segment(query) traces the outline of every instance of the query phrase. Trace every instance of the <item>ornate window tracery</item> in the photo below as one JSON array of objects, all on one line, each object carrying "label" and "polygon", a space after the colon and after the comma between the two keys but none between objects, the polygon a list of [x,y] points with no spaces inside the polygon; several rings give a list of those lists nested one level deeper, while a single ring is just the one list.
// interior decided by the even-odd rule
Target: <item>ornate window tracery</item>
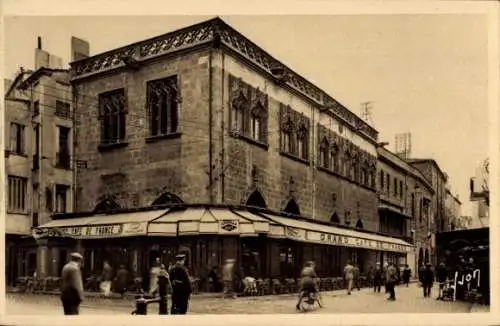
[{"label": "ornate window tracery", "polygon": [[119,143],[125,140],[126,130],[126,113],[127,115],[125,96],[125,91],[124,88],[99,94],[99,117],[101,128],[101,134],[100,141],[102,145]]},{"label": "ornate window tracery", "polygon": [[178,129],[178,108],[179,96],[177,76],[173,76],[167,78],[148,82],[147,87],[147,101],[149,121],[149,136],[158,136],[176,133]]}]

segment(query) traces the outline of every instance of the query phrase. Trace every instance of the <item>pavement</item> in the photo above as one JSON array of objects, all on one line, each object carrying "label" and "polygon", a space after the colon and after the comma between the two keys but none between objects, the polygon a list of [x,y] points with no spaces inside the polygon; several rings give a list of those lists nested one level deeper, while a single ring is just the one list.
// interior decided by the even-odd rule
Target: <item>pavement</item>
[{"label": "pavement", "polygon": [[[423,298],[422,289],[415,284],[411,284],[408,288],[404,286],[396,287],[396,301],[388,301],[386,293],[375,293],[369,289],[356,290],[350,295],[343,291],[322,292],[324,308],[312,310],[308,313],[317,314],[342,313],[462,313],[477,312],[489,312],[489,306],[472,305],[464,302],[448,302],[436,300],[437,286],[433,290],[432,298]],[[193,296],[189,306],[189,314],[285,314],[296,313],[295,308],[297,294],[288,295],[253,297],[248,297],[233,299],[224,299],[212,296]],[[58,296],[14,293],[7,293],[6,298],[6,315],[62,315],[62,308]],[[134,302],[126,299],[122,300],[94,297],[86,299],[81,305],[80,309],[81,315],[129,315],[134,308]],[[148,314],[158,314],[157,305],[150,305]]]}]

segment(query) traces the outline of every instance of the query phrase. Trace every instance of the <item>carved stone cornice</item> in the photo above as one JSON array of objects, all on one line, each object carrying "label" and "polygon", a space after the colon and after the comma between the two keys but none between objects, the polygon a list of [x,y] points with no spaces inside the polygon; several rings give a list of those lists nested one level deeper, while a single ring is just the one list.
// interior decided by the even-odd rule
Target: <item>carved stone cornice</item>
[{"label": "carved stone cornice", "polygon": [[136,68],[144,61],[183,50],[192,49],[202,45],[213,45],[232,50],[250,63],[263,71],[273,78],[272,68],[277,66],[281,68],[285,77],[282,83],[308,99],[319,107],[323,107],[331,114],[342,119],[355,131],[366,136],[373,141],[377,141],[378,132],[368,124],[322,90],[279,61],[219,18],[215,18],[210,20],[203,22],[149,39],[80,60],[71,63],[72,82],[75,82],[80,79],[127,66],[132,62]]}]

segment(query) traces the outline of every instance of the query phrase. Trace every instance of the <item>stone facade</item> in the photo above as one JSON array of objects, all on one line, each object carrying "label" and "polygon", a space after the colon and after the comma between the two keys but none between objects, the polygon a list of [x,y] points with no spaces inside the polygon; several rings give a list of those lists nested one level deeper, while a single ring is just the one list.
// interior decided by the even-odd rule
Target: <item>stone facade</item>
[{"label": "stone facade", "polygon": [[[87,169],[78,171],[77,211],[91,211],[105,198],[111,199],[120,207],[127,208],[148,206],[163,193],[172,193],[187,203],[204,202],[231,204],[246,204],[251,195],[258,190],[268,209],[293,212],[319,220],[329,221],[335,213],[339,223],[355,226],[359,219],[365,229],[376,231],[378,225],[377,202],[374,183],[376,158],[375,139],[370,138],[305,96],[276,81],[273,77],[249,65],[247,60],[225,50],[208,46],[141,63],[138,68],[120,68],[101,74],[74,79],[77,105],[77,136],[76,159],[87,162]],[[179,106],[179,133],[160,139],[148,138],[147,89],[147,82],[174,75],[178,76],[181,99]],[[126,110],[126,135],[122,145],[99,149],[100,135],[97,103],[100,93],[125,88]],[[340,156],[350,155],[351,163],[346,171],[331,171],[317,167],[319,129],[328,128],[337,139],[341,148]],[[283,107],[294,122],[301,122],[307,133],[302,157],[282,151]],[[250,118],[256,114],[260,117],[258,135],[251,135]],[[236,129],[236,106],[242,106],[247,111],[241,116],[242,130]]]},{"label": "stone facade", "polygon": [[[77,182],[79,190],[77,196],[77,211],[92,211],[98,203],[107,198],[111,198],[122,208],[150,206],[157,197],[166,192],[173,193],[186,202],[209,202],[208,180],[209,162],[209,109],[209,82],[208,51],[201,51],[166,60],[153,62],[137,70],[125,70],[86,80],[75,85],[77,108],[76,132],[78,141],[76,148],[76,159],[87,162],[87,169],[80,169],[77,174]],[[178,108],[179,118],[179,131],[164,137],[148,137],[148,115],[146,107],[146,88],[147,82],[175,75],[178,79],[180,96]],[[100,123],[98,113],[98,98],[100,93],[125,88],[127,110],[125,140],[118,148],[112,146],[100,148]]]},{"label": "stone facade", "polygon": [[[409,217],[405,222],[405,236],[410,237],[415,246],[414,259],[413,263],[409,263],[410,267],[415,271],[419,262],[425,262],[427,256],[427,261],[431,260],[432,247],[432,235],[433,231],[431,223],[432,219],[434,191],[430,183],[422,172],[417,169],[385,148],[378,148],[377,182],[378,191],[380,195],[380,204],[384,206],[390,206],[394,209]],[[397,187],[395,192],[395,180],[397,180]],[[389,178],[389,187],[387,182]]]},{"label": "stone facade", "polygon": [[[32,239],[23,241],[14,236],[31,236],[31,228],[50,221],[52,214],[56,212],[71,212],[73,207],[73,176],[71,159],[72,155],[72,141],[71,90],[68,70],[54,69],[42,65],[36,72],[20,72],[5,94],[6,111],[5,120],[6,183],[7,205],[6,234],[9,235],[7,243],[7,280],[11,282],[18,276],[31,275],[36,268],[40,271],[41,257]],[[61,126],[67,132],[66,145],[66,155],[61,155],[59,136]],[[17,130],[21,125],[22,131]]]}]

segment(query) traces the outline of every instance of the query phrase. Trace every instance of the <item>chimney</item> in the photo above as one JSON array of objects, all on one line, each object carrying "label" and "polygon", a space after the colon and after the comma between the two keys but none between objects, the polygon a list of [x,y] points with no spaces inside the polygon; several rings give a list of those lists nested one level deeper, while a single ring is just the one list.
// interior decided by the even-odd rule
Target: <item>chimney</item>
[{"label": "chimney", "polygon": [[47,67],[46,68],[50,67],[50,54],[42,49],[42,38],[38,35],[37,42],[37,47],[35,50],[35,70],[37,70],[43,67]]},{"label": "chimney", "polygon": [[80,39],[76,37],[72,37],[71,40],[71,61],[75,61],[80,60],[86,58],[90,56],[89,51],[89,42],[86,41],[82,39]]}]

